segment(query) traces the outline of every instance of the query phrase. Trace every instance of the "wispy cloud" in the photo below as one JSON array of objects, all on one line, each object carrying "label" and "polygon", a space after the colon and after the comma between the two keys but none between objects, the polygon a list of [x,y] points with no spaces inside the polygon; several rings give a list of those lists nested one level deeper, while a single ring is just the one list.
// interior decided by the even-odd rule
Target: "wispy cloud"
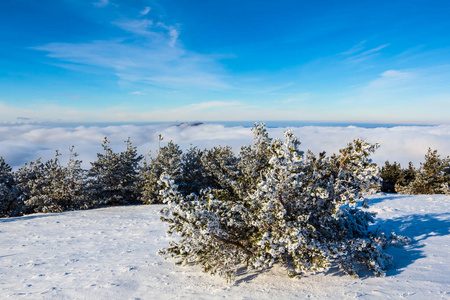
[{"label": "wispy cloud", "polygon": [[137,20],[117,21],[112,23],[114,24],[126,31],[134,33],[143,36],[153,37],[157,37],[159,33],[153,32],[150,30],[153,24],[152,20],[143,19],[145,20]]},{"label": "wispy cloud", "polygon": [[85,97],[83,97],[78,95],[66,94],[59,94],[56,96],[59,96],[67,98],[76,99],[81,99]]},{"label": "wispy cloud", "polygon": [[109,5],[109,0],[98,0],[98,1],[93,3],[94,5],[95,6],[100,7],[104,7],[108,5]]},{"label": "wispy cloud", "polygon": [[368,84],[367,88],[372,89],[376,89],[394,87],[400,87],[400,85],[408,84],[408,83],[417,78],[417,76],[413,71],[388,70],[382,73],[381,73],[379,77]]},{"label": "wispy cloud", "polygon": [[370,54],[376,53],[385,48],[389,46],[391,44],[385,44],[380,46],[379,46],[365,51],[359,54],[359,55],[364,57],[365,56],[372,55]]},{"label": "wispy cloud", "polygon": [[192,104],[188,106],[196,110],[208,109],[215,108],[219,108],[233,106],[240,106],[243,104],[237,101],[207,101],[209,102],[198,103]]},{"label": "wispy cloud", "polygon": [[308,100],[311,98],[311,94],[309,93],[302,93],[298,94],[292,95],[283,100],[283,103],[289,104],[290,103],[303,102]]},{"label": "wispy cloud", "polygon": [[[208,101],[178,106],[177,108],[157,108],[151,111],[134,110],[129,107],[119,106],[106,107],[103,111],[94,111],[87,108],[83,109],[67,106],[48,105],[24,108],[10,106],[0,103],[0,119],[11,122],[17,122],[17,117],[26,118],[30,121],[43,122],[59,122],[63,120],[66,122],[90,122],[94,120],[97,122],[109,122],[114,121],[127,122],[172,121],[178,120],[185,121],[201,120],[228,119],[233,120],[233,115],[241,115],[246,113],[246,106],[237,101]],[[145,91],[137,91],[130,93],[133,95],[146,95]]]},{"label": "wispy cloud", "polygon": [[364,48],[364,46],[367,41],[368,40],[364,40],[355,45],[349,49],[345,51],[340,53],[342,55],[351,55],[362,52]]},{"label": "wispy cloud", "polygon": [[221,90],[231,88],[228,84],[219,79],[216,75],[198,70],[198,71],[191,73],[191,76],[184,76],[184,73],[178,74],[175,72],[168,76],[157,76],[144,78],[142,81],[150,84],[158,86],[162,86],[172,88],[179,88],[188,89],[192,87],[199,87],[212,90]]},{"label": "wispy cloud", "polygon": [[132,95],[147,95],[147,93],[142,91],[135,91],[130,93]]},{"label": "wispy cloud", "polygon": [[[72,68],[74,63],[77,69],[82,70],[84,66],[88,72],[93,66],[112,71],[123,81],[132,82],[138,82],[172,88],[183,87],[195,88],[200,87],[211,90],[230,88],[223,78],[222,69],[213,56],[205,55],[187,51],[179,47],[174,47],[174,36],[169,36],[159,33],[146,31],[148,41],[143,44],[136,43],[131,44],[122,40],[96,41],[89,43],[72,44],[68,43],[53,43],[33,48],[42,51],[47,52],[49,57],[55,58],[59,61],[73,63],[60,65],[64,67]],[[141,27],[135,26],[133,30],[140,31]]]},{"label": "wispy cloud", "polygon": [[142,16],[144,16],[148,14],[150,12],[151,8],[152,7],[145,7],[139,14]]},{"label": "wispy cloud", "polygon": [[[372,114],[376,114],[383,113],[379,117],[380,120],[387,117],[401,119],[405,117],[405,101],[413,102],[417,101],[417,97],[413,92],[417,87],[417,83],[419,76],[417,70],[396,70],[390,69],[379,74],[374,78],[365,82],[359,87],[354,87],[350,92],[346,93],[345,100],[341,102],[343,106],[352,111],[365,109],[367,117]],[[415,105],[410,106],[410,108],[415,107],[415,115],[420,109]],[[430,94],[429,101],[434,97]],[[409,117],[411,117],[413,112],[409,112]],[[401,113],[397,109],[402,109]]]},{"label": "wispy cloud", "polygon": [[167,88],[191,88],[200,87],[210,90],[226,89],[231,87],[225,82],[224,70],[218,62],[218,57],[214,55],[201,54],[186,50],[178,40],[180,35],[179,30],[174,26],[163,23],[145,19],[114,20],[112,24],[123,30],[128,35],[120,39],[99,40],[83,43],[51,43],[31,48],[40,51],[46,52],[48,56],[55,59],[55,65],[72,69],[85,70],[91,72],[92,67],[111,71],[119,77],[120,81],[127,82],[138,82]]},{"label": "wispy cloud", "polygon": [[335,105],[339,114],[342,119],[350,119],[355,115],[359,115],[369,120],[377,122],[406,123],[409,122],[435,124],[443,123],[447,124],[449,119],[450,109],[449,101],[450,97],[450,88],[444,84],[444,80],[450,80],[450,68],[444,68],[441,66],[430,68],[400,69],[389,69],[380,73],[371,80],[340,97],[339,102],[339,106]]},{"label": "wispy cloud", "polygon": [[168,26],[161,22],[158,22],[156,25],[167,30],[170,37],[170,40],[169,45],[172,47],[174,47],[176,42],[179,36],[179,31],[173,26]]},{"label": "wispy cloud", "polygon": [[340,54],[346,57],[346,62],[355,63],[360,63],[364,61],[368,60],[380,54],[382,50],[389,46],[391,44],[384,44],[376,47],[370,48],[369,49],[366,47],[367,41],[362,41],[354,46],[348,50],[341,53]]}]

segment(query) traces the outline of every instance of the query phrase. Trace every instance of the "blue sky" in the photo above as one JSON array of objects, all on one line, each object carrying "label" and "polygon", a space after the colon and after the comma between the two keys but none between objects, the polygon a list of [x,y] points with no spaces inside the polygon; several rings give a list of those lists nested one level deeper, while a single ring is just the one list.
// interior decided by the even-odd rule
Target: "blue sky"
[{"label": "blue sky", "polygon": [[0,8],[0,121],[13,122],[29,120],[47,122],[126,122],[238,120],[264,121],[273,120],[437,124],[450,122],[450,1],[265,1],[91,0],[1,0]]}]

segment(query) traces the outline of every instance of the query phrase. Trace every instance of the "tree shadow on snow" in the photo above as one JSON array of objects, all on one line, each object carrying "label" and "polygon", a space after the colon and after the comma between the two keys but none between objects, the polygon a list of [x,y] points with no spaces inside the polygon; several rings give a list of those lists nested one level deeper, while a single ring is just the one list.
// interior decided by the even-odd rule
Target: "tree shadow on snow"
[{"label": "tree shadow on snow", "polygon": [[[368,204],[370,205],[377,204],[383,202],[387,202],[393,200],[403,199],[403,200],[407,201],[407,199],[412,198],[415,196],[413,195],[406,195],[391,193],[380,193],[382,194],[378,194],[373,197],[369,198],[369,200]],[[362,203],[358,203],[358,207],[362,207]]]},{"label": "tree shadow on snow", "polygon": [[[397,235],[406,236],[412,240],[408,245],[396,247],[388,247],[385,251],[393,257],[393,265],[390,269],[386,270],[386,276],[394,276],[402,273],[406,268],[417,260],[426,257],[424,248],[428,246],[424,241],[431,237],[445,236],[450,235],[450,213],[444,213],[440,214],[416,214],[385,220],[379,220],[375,226],[379,227],[380,231],[388,235],[394,231]],[[348,276],[338,266],[332,263],[332,266],[324,274],[328,276]],[[373,273],[367,269],[361,268],[358,273],[359,278],[364,279],[374,277]]]},{"label": "tree shadow on snow", "polygon": [[[424,249],[427,245],[424,241],[431,237],[450,235],[450,213],[444,213],[440,214],[416,214],[385,220],[380,220],[374,225],[387,235],[394,231],[397,235],[407,236],[411,239],[411,243],[405,246],[394,247],[390,247],[385,251],[393,257],[393,266],[386,271],[386,276],[392,276],[397,275],[403,272],[405,268],[412,264],[418,259],[426,257]],[[270,270],[270,268],[262,271],[251,270],[247,270],[245,266],[237,269],[235,285],[239,285],[243,283],[248,283],[257,277],[263,272]],[[323,273],[327,276],[348,276],[336,265],[332,264],[332,268]],[[357,273],[361,279],[375,277],[371,271],[362,269]],[[305,277],[314,276],[314,274],[304,274]]]},{"label": "tree shadow on snow", "polygon": [[392,219],[383,220],[379,220],[376,225],[380,227],[381,230],[387,234],[394,232],[398,235],[406,236],[411,239],[411,243],[405,246],[388,248],[386,252],[393,256],[393,261],[394,267],[386,271],[386,276],[393,276],[402,273],[405,268],[413,263],[418,259],[426,257],[424,249],[426,246],[425,240],[431,237],[450,235],[450,213],[443,213],[441,214],[417,214],[400,217]]},{"label": "tree shadow on snow", "polygon": [[55,214],[35,214],[31,215],[27,215],[16,217],[0,218],[0,223],[5,223],[19,221],[23,221],[35,219],[39,218],[50,217]]},{"label": "tree shadow on snow", "polygon": [[254,270],[249,270],[245,267],[241,267],[239,268],[238,268],[235,275],[237,279],[235,281],[233,284],[233,285],[238,286],[243,283],[247,283],[251,281],[260,275],[263,272],[267,270],[258,270],[260,271]]}]

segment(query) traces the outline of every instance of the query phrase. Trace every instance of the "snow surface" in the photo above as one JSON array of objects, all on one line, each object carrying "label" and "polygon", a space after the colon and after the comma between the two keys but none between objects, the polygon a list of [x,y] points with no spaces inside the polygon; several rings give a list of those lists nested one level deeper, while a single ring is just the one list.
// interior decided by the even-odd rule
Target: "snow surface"
[{"label": "snow surface", "polygon": [[156,254],[157,250],[166,246],[171,239],[165,235],[166,225],[160,221],[157,214],[162,205],[113,207],[83,211],[75,211],[58,214],[38,214],[15,218],[0,219],[0,299],[7,299],[302,299],[355,299],[450,299],[450,257],[449,253],[450,235],[450,197],[442,195],[427,195],[415,196],[379,194],[371,196],[370,210],[378,213],[376,226],[380,226],[384,232],[394,231],[410,237],[413,241],[409,246],[398,248],[391,248],[387,251],[394,256],[395,267],[389,270],[386,277],[377,277],[367,274],[358,279],[343,274],[334,269],[326,273],[310,274],[300,279],[290,279],[280,265],[264,272],[248,272],[242,270],[234,283],[228,285],[224,279],[204,274],[198,266],[183,267],[175,265],[172,260],[165,260]]}]

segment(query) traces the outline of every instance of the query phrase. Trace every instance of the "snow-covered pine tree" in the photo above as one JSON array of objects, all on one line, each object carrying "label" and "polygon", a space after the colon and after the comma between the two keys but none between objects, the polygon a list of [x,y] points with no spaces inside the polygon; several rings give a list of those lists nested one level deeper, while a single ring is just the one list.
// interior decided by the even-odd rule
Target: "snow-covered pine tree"
[{"label": "snow-covered pine tree", "polygon": [[[36,160],[29,163],[30,164],[26,163],[14,173],[18,188],[20,189],[21,196],[20,197],[21,201],[23,202],[25,207],[24,214],[33,213],[34,209],[29,207],[29,205],[27,205],[27,201],[33,196],[36,190],[40,190],[41,181],[42,173],[43,165],[40,158]],[[38,186],[36,188],[36,181]]]},{"label": "snow-covered pine tree", "polygon": [[[159,193],[159,191],[164,187],[158,182],[160,177],[163,173],[169,174],[172,178],[178,182],[181,180],[181,176],[182,168],[181,164],[182,160],[182,151],[178,145],[170,141],[166,146],[160,147],[156,157],[150,159],[149,163],[144,162],[140,169],[139,177],[140,179],[140,199],[143,203],[148,204],[162,203],[162,199]],[[162,140],[160,135],[160,141]]]},{"label": "snow-covered pine tree", "polygon": [[65,172],[64,167],[60,165],[59,156],[62,154],[56,149],[56,154],[54,159],[50,159],[46,163],[42,165],[40,176],[35,183],[39,182],[42,184],[37,184],[34,195],[25,203],[29,206],[33,208],[35,212],[62,212],[68,209],[67,199],[65,193]]},{"label": "snow-covered pine tree", "polygon": [[69,147],[69,158],[67,166],[64,170],[64,192],[66,199],[67,205],[67,209],[86,209],[92,206],[92,202],[87,185],[87,171],[81,167],[82,161],[77,159],[78,153],[74,152],[74,146]]},{"label": "snow-covered pine tree", "polygon": [[0,217],[12,217],[22,215],[24,210],[24,205],[22,200],[20,197],[20,191],[18,187],[11,168],[5,161],[3,157],[0,157]]},{"label": "snow-covered pine tree", "polygon": [[45,163],[42,163],[40,158],[27,164],[25,163],[16,173],[17,181],[22,193],[23,200],[27,209],[27,213],[38,212],[60,212],[64,210],[58,202],[60,202],[60,190],[54,188],[62,185],[60,184],[63,180],[63,172],[58,159],[60,153],[56,150],[55,158],[50,160]]},{"label": "snow-covered pine tree", "polygon": [[[356,274],[359,266],[364,266],[378,274],[383,274],[391,259],[381,250],[391,243],[398,243],[406,240],[395,236],[388,237],[369,231],[369,225],[373,220],[373,215],[355,207],[356,202],[363,200],[363,192],[369,190],[372,184],[378,180],[376,166],[368,156],[378,147],[357,139],[337,154],[329,157],[322,153],[317,157],[310,152],[305,155],[298,147],[300,143],[290,131],[285,132],[285,141],[276,140],[272,142],[265,133],[264,126],[256,126],[254,147],[244,148],[240,159],[249,161],[233,163],[246,170],[240,170],[229,165],[225,168],[213,168],[217,174],[212,187],[206,187],[197,194],[184,195],[178,192],[176,183],[167,175],[163,175],[160,180],[167,187],[161,192],[168,205],[160,211],[161,220],[169,223],[168,234],[177,233],[181,238],[176,242],[171,242],[169,247],[160,251],[162,255],[174,257],[181,263],[187,264],[192,263],[199,264],[208,272],[231,278],[240,264],[246,264],[249,268],[264,269],[278,262],[286,264],[290,275],[297,276],[307,272],[324,271],[334,263],[350,274]],[[261,171],[254,178],[253,185],[248,173],[251,169]],[[263,150],[268,157],[267,161],[255,154]]]},{"label": "snow-covered pine tree", "polygon": [[129,137],[126,142],[126,150],[120,153],[119,154],[120,170],[124,177],[123,181],[121,183],[122,190],[121,190],[123,197],[127,204],[133,204],[138,203],[139,192],[137,188],[138,173],[140,161],[143,159],[143,155],[138,155],[137,151],[137,147],[133,146]]},{"label": "snow-covered pine tree", "polygon": [[206,180],[205,176],[202,172],[202,165],[201,158],[204,152],[196,147],[191,147],[182,155],[181,162],[181,172],[180,181],[178,184],[178,191],[185,195],[188,195],[192,193],[198,193],[206,184]]},{"label": "snow-covered pine tree", "polygon": [[232,150],[232,148],[228,146],[218,146],[211,149],[207,149],[203,151],[201,158],[202,172],[204,180],[205,188],[211,188],[216,197],[220,197],[224,199],[235,199],[239,190],[238,175],[239,177],[238,159]]},{"label": "snow-covered pine tree", "polygon": [[67,167],[61,165],[59,160],[60,152],[56,150],[55,158],[43,163],[39,160],[30,163],[29,166],[26,164],[16,172],[16,177],[22,190],[24,202],[29,212],[57,212],[88,207],[88,198],[85,192],[85,181],[84,170],[81,169],[81,161],[75,159],[77,154],[73,152],[73,147],[69,148],[70,154],[69,161]]},{"label": "snow-covered pine tree", "polygon": [[256,191],[248,197],[253,202],[252,206],[257,208],[252,214],[258,217],[253,222],[260,230],[253,236],[255,244],[259,246],[254,248],[255,256],[250,259],[254,267],[261,268],[268,267],[278,261],[283,261],[288,268],[290,275],[300,275],[309,271],[316,272],[328,269],[333,262],[338,263],[345,272],[354,275],[361,264],[380,275],[389,263],[390,257],[382,252],[382,248],[388,241],[369,232],[369,223],[373,221],[373,214],[354,208],[356,201],[364,201],[362,192],[370,190],[371,184],[377,182],[377,166],[371,162],[369,155],[378,147],[357,139],[341,150],[341,154],[329,157],[322,153],[317,156],[308,151],[305,156],[298,148],[299,142],[291,132],[287,130],[285,134],[286,142],[275,141],[273,145],[274,154],[271,159],[265,181],[259,184]]},{"label": "snow-covered pine tree", "polygon": [[240,171],[239,182],[242,186],[238,190],[246,193],[255,189],[260,180],[264,179],[265,173],[269,165],[269,160],[271,156],[271,150],[272,140],[269,136],[264,123],[260,124],[262,125],[255,124],[252,130],[254,135],[253,146],[242,146],[239,155],[238,167]]},{"label": "snow-covered pine tree", "polygon": [[145,204],[152,204],[153,202],[147,199],[155,199],[153,188],[152,186],[154,182],[157,182],[157,180],[152,172],[151,164],[147,162],[147,158],[152,158],[147,154],[146,154],[143,161],[140,165],[138,169],[138,179],[136,182],[136,186],[138,190],[138,197],[139,201]]},{"label": "snow-covered pine tree", "polygon": [[136,184],[137,176],[137,171],[139,163],[143,156],[137,154],[136,147],[133,146],[129,138],[126,142],[126,151],[119,153],[114,153],[109,145],[109,141],[105,136],[102,146],[105,154],[98,153],[96,162],[91,163],[91,168],[88,173],[90,183],[89,187],[96,205],[116,205],[133,204],[138,202],[138,193]]}]

